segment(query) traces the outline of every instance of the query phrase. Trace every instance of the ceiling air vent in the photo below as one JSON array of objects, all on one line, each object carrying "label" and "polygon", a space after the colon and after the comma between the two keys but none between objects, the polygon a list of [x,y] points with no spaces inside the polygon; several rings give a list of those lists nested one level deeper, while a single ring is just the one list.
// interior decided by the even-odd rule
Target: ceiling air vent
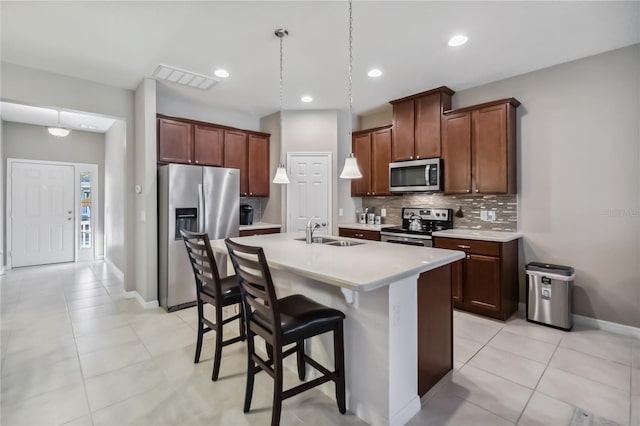
[{"label": "ceiling air vent", "polygon": [[152,76],[160,80],[164,80],[175,83],[203,90],[207,90],[220,81],[219,79],[207,76],[161,64],[155,71]]}]

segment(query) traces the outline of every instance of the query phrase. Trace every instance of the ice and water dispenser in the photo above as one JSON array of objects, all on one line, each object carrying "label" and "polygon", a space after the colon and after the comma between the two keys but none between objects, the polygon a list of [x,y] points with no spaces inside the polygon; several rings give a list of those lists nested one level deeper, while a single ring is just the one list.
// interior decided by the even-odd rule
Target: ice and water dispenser
[{"label": "ice and water dispenser", "polygon": [[175,240],[183,239],[180,233],[182,229],[193,232],[198,232],[198,219],[197,208],[175,208]]}]

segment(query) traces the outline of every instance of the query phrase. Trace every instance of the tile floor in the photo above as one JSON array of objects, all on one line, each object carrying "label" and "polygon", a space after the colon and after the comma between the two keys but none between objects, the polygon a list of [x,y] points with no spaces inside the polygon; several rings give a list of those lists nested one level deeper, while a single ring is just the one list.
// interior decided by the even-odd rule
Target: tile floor
[{"label": "tile floor", "polygon": [[[124,298],[121,282],[103,261],[17,269],[0,277],[1,320],[0,344],[1,364],[0,424],[5,425],[179,425],[258,425],[269,424],[272,382],[264,373],[257,377],[251,414],[242,414],[245,361],[243,344],[225,347],[219,382],[211,382],[213,332],[205,341],[201,363],[193,365],[196,319],[195,308],[168,314],[161,309],[143,310],[136,300]],[[576,407],[622,425],[640,425],[640,339],[576,327],[570,334],[531,324],[518,315],[504,323],[456,311],[454,320],[455,368],[423,401],[423,410],[410,421],[410,425],[568,425]],[[363,424],[356,416],[339,414],[334,401],[315,389],[284,402],[281,424],[346,425]],[[292,372],[284,381],[292,386],[298,380]],[[231,333],[238,329],[231,323]]]}]

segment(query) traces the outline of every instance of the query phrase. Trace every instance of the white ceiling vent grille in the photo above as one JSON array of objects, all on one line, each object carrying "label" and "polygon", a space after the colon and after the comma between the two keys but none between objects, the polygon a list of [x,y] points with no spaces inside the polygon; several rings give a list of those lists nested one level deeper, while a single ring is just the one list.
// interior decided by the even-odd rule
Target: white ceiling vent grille
[{"label": "white ceiling vent grille", "polygon": [[165,80],[175,83],[203,90],[207,90],[220,81],[219,79],[207,76],[161,64],[158,67],[153,74],[156,79]]}]

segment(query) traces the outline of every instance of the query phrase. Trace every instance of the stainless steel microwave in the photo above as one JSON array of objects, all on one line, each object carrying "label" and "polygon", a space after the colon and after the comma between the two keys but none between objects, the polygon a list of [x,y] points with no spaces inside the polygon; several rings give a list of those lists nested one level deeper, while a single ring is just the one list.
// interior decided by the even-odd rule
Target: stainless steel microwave
[{"label": "stainless steel microwave", "polygon": [[411,161],[389,163],[390,192],[437,192],[443,190],[442,169],[442,160],[439,158],[433,158]]}]

